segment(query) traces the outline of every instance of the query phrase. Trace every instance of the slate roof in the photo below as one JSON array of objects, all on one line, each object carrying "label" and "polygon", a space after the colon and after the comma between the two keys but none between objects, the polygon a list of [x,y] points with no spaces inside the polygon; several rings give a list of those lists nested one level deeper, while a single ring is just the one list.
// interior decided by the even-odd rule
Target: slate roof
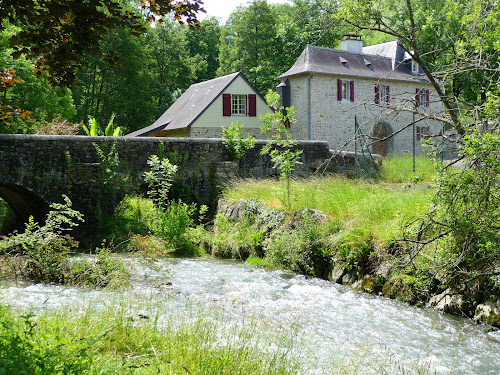
[{"label": "slate roof", "polygon": [[295,75],[307,73],[318,73],[330,75],[350,77],[358,77],[389,80],[413,82],[427,82],[422,76],[411,73],[411,64],[407,61],[409,56],[405,52],[396,42],[390,42],[363,48],[363,53],[355,53],[334,49],[309,45],[304,50],[293,66],[286,72],[277,78],[282,79]]},{"label": "slate roof", "polygon": [[231,74],[192,85],[184,92],[182,96],[178,99],[151,125],[126,135],[128,137],[146,136],[157,131],[181,129],[189,128],[203,113],[226,89],[238,76],[241,76],[260,97],[262,96],[250,83],[241,72],[237,72]]}]

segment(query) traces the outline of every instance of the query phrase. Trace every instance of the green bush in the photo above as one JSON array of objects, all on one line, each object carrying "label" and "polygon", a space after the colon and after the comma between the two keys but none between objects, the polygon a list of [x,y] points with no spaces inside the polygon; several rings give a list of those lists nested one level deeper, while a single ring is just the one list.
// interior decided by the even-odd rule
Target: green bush
[{"label": "green bush", "polygon": [[46,329],[42,329],[34,316],[26,315],[18,318],[10,311],[0,306],[0,374],[69,374],[82,373],[90,369],[92,362],[90,345],[88,341],[78,340],[68,335],[55,335]]},{"label": "green bush", "polygon": [[73,239],[67,232],[79,224],[75,221],[83,221],[83,215],[72,209],[72,201],[64,195],[65,204],[54,203],[50,205],[51,209],[48,215],[44,226],[40,226],[31,216],[26,226],[26,230],[20,234],[15,233],[0,240],[0,251],[8,255],[11,259],[9,266],[12,270],[14,275],[38,282],[46,282],[81,284],[100,286],[106,286],[115,278],[128,275],[121,262],[109,259],[109,249],[98,249],[96,261],[83,260],[72,262],[71,257],[71,251],[78,247],[78,242]]},{"label": "green bush", "polygon": [[150,223],[151,231],[157,236],[166,241],[171,249],[178,254],[188,255],[190,251],[188,242],[186,238],[186,231],[193,225],[193,221],[192,217],[194,213],[195,207],[194,205],[188,205],[179,201],[172,201],[165,209],[161,208],[156,209],[154,218]]},{"label": "green bush", "polygon": [[135,234],[143,235],[147,235],[150,231],[148,224],[156,214],[156,210],[152,200],[150,199],[138,196],[125,196],[116,208],[112,216],[106,217],[101,221],[101,236],[111,242],[118,243],[118,246],[126,249],[129,245],[128,239]]},{"label": "green bush", "polygon": [[248,134],[246,138],[243,138],[243,126],[238,123],[231,123],[229,128],[222,127],[223,137],[223,142],[224,147],[234,160],[238,160],[242,158],[247,152],[255,146],[255,138]]}]

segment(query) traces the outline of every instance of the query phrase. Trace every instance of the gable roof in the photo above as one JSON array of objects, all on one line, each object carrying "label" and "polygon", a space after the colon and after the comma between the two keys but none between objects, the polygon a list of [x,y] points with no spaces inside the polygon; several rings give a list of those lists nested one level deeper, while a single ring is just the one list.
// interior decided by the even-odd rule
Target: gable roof
[{"label": "gable roof", "polygon": [[389,80],[413,82],[427,82],[422,76],[412,74],[411,69],[411,64],[406,63],[407,59],[403,49],[395,41],[367,47],[363,47],[363,53],[355,53],[342,50],[314,46],[308,45],[304,50],[293,66],[286,72],[276,79],[281,79],[300,74],[309,73],[318,73],[330,75],[350,77],[358,77]]},{"label": "gable roof", "polygon": [[240,71],[228,75],[191,85],[152,125],[138,130],[125,136],[128,137],[146,136],[157,131],[181,129],[189,128],[205,111],[226,89],[233,82],[240,76],[244,79],[251,88],[257,94],[265,101],[262,96]]}]

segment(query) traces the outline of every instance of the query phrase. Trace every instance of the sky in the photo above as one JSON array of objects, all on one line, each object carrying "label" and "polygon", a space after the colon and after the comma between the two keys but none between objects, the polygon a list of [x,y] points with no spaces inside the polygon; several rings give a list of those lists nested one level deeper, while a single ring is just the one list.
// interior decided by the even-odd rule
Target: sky
[{"label": "sky", "polygon": [[[220,18],[223,25],[227,20],[231,12],[235,10],[239,5],[247,5],[248,1],[246,0],[203,0],[204,4],[203,7],[207,12],[206,14],[200,13],[199,18],[201,20],[208,17],[214,16]],[[287,3],[289,0],[268,0],[268,3],[273,4],[283,3]]]}]

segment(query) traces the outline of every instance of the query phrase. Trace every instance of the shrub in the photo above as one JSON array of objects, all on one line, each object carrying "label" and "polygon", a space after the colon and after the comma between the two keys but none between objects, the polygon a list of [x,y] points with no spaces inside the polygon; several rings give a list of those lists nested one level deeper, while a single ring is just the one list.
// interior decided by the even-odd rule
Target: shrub
[{"label": "shrub", "polygon": [[63,234],[79,224],[74,221],[83,221],[83,215],[71,208],[72,202],[67,196],[63,196],[65,204],[54,203],[50,205],[51,209],[48,215],[44,226],[41,226],[30,217],[24,233],[12,235],[3,239],[0,243],[0,251],[6,252],[12,255],[18,255],[22,256],[22,268],[19,270],[22,276],[26,277],[35,281],[52,282],[64,282],[66,277],[64,262],[71,249],[79,245],[69,234]]},{"label": "shrub", "polygon": [[223,144],[228,153],[230,154],[233,159],[238,160],[242,158],[247,152],[255,146],[255,138],[248,134],[246,138],[243,138],[243,126],[237,122],[231,124],[229,128],[222,127],[223,137]]},{"label": "shrub", "polygon": [[125,196],[116,207],[112,216],[104,217],[101,223],[101,235],[109,241],[117,243],[117,247],[125,247],[125,249],[129,246],[128,239],[134,234],[143,235],[147,235],[150,231],[148,224],[152,219],[156,211],[154,204],[150,199],[138,196]]},{"label": "shrub", "polygon": [[165,158],[160,158],[155,155],[151,155],[147,162],[151,170],[145,173],[145,180],[148,185],[148,195],[153,201],[156,206],[161,207],[167,206],[169,201],[168,194],[175,175],[177,173],[178,167]]},{"label": "shrub", "polygon": [[82,127],[84,123],[71,123],[67,120],[63,120],[61,115],[55,119],[50,122],[42,121],[38,127],[34,132],[35,135],[77,135]]}]

